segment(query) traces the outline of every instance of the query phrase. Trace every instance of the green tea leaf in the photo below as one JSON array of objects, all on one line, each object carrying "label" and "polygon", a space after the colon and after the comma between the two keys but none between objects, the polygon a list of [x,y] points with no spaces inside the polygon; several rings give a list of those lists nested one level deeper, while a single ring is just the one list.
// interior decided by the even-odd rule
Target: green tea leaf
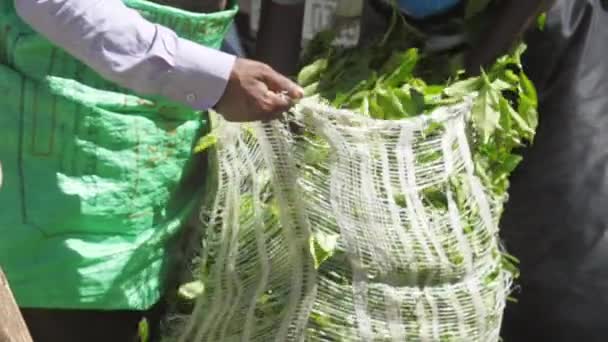
[{"label": "green tea leaf", "polygon": [[338,242],[339,236],[336,234],[328,234],[321,232],[315,232],[311,235],[310,242],[310,248],[316,269],[319,269],[320,267],[325,261],[333,256],[336,250]]},{"label": "green tea leaf", "polygon": [[413,88],[411,89],[410,90],[410,95],[412,99],[412,106],[413,104],[412,110],[414,114],[411,116],[419,115],[424,112],[425,106],[425,98],[423,94],[419,91]]},{"label": "green tea leaf", "polygon": [[427,126],[422,133],[424,137],[428,137],[432,135],[440,132],[443,131],[443,127],[444,127],[443,123],[440,122],[430,121]]},{"label": "green tea leaf", "polygon": [[322,58],[309,65],[303,68],[298,75],[297,80],[301,86],[305,87],[315,82],[319,81],[321,75],[323,71],[327,68],[328,62],[327,58]]},{"label": "green tea leaf", "polygon": [[178,290],[178,296],[182,299],[190,301],[195,299],[199,297],[199,296],[203,294],[205,288],[204,284],[200,281],[192,281],[194,282],[187,283],[181,286]]},{"label": "green tea leaf", "polygon": [[[505,100],[503,99],[505,98],[500,98],[499,101],[500,116],[499,123],[499,127],[502,132],[506,135],[509,135],[513,128],[513,119],[510,111],[509,110],[510,106],[508,105],[508,101]],[[503,101],[503,100],[505,101],[507,106],[505,108]]]},{"label": "green tea leaf", "polygon": [[142,318],[139,323],[138,326],[138,342],[148,342],[150,338],[150,332],[149,323],[147,319],[146,318]]},{"label": "green tea leaf", "polygon": [[547,18],[547,14],[548,13],[544,12],[540,14],[537,19],[537,26],[540,31],[544,31],[546,24]]},{"label": "green tea leaf", "polygon": [[397,194],[395,195],[394,196],[394,201],[396,205],[402,208],[406,208],[407,205],[406,198],[405,194]]},{"label": "green tea leaf", "polygon": [[511,55],[506,57],[519,68],[522,69],[522,63],[521,59],[523,55],[527,49],[527,47],[525,43],[520,43],[515,49]]},{"label": "green tea leaf", "polygon": [[[518,130],[525,138],[531,139],[534,135],[534,129],[530,127],[528,123],[521,117],[519,113],[515,111],[505,98],[500,97],[499,102],[501,117],[507,118],[516,124]],[[501,128],[506,129],[506,126]]]},{"label": "green tea leaf", "polygon": [[519,114],[523,120],[527,123],[527,125],[531,130],[535,131],[538,125],[538,99],[536,89],[532,83],[523,72],[520,75],[520,96],[518,110]]},{"label": "green tea leaf", "polygon": [[425,107],[425,103],[424,96],[412,88],[398,88],[393,90],[393,93],[398,100],[401,104],[404,111],[405,117],[410,117],[419,115],[424,112]]},{"label": "green tea leaf", "polygon": [[447,210],[448,203],[445,190],[440,188],[434,187],[430,187],[422,190],[422,195],[426,202],[430,205],[436,209]]},{"label": "green tea leaf", "polygon": [[523,95],[530,99],[533,103],[533,104],[538,105],[538,99],[537,92],[534,85],[533,84],[523,72],[521,72],[519,76],[520,76],[521,91]]},{"label": "green tea leaf", "polygon": [[370,105],[368,97],[364,97],[361,102],[361,104],[359,108],[359,112],[363,115],[369,117],[371,116],[370,111]]},{"label": "green tea leaf", "polygon": [[519,76],[515,74],[512,70],[506,70],[502,78],[505,82],[507,82],[513,86],[517,87],[518,85],[519,87],[520,81]]},{"label": "green tea leaf", "polygon": [[374,95],[370,97],[369,102],[370,113],[372,118],[377,119],[384,120],[385,118],[385,114],[384,110],[378,103],[377,97],[375,93]]},{"label": "green tea leaf", "polygon": [[412,78],[413,72],[419,59],[418,49],[408,49],[406,52],[394,55],[397,62],[390,62],[393,63],[397,63],[398,67],[386,78],[383,84],[389,87],[397,87],[405,83]]},{"label": "green tea leaf", "polygon": [[321,164],[327,161],[329,157],[329,150],[320,148],[316,146],[311,145],[306,148],[306,150],[303,155],[303,159],[306,165],[312,165],[316,166]]},{"label": "green tea leaf", "polygon": [[319,92],[319,82],[314,82],[305,87],[304,88],[304,96],[307,97],[311,96]]},{"label": "green tea leaf", "polygon": [[393,91],[383,88],[381,88],[376,90],[378,105],[382,107],[384,111],[384,119],[389,120],[396,120],[404,118],[407,116],[403,104]]},{"label": "green tea leaf", "polygon": [[451,97],[457,97],[461,98],[471,94],[474,92],[479,90],[482,84],[482,80],[477,77],[459,81],[454,83],[445,88],[443,92],[446,96]]},{"label": "green tea leaf", "polygon": [[472,117],[473,123],[481,138],[482,143],[488,143],[495,131],[499,126],[500,114],[497,109],[498,105],[498,96],[497,91],[492,88],[488,80],[481,90],[473,105],[472,112]]},{"label": "green tea leaf", "polygon": [[498,78],[493,81],[491,85],[494,90],[502,92],[503,91],[513,89],[515,88],[513,84],[507,82],[502,80],[503,79]]},{"label": "green tea leaf", "polygon": [[517,167],[521,162],[524,158],[518,155],[512,154],[507,157],[503,162],[501,166],[501,171],[499,179],[500,178],[507,178]]},{"label": "green tea leaf", "polygon": [[422,91],[424,98],[424,102],[427,103],[432,103],[438,100],[440,100],[445,88],[444,86],[438,85],[430,85],[425,87]]},{"label": "green tea leaf", "polygon": [[197,144],[194,149],[194,153],[199,153],[203,152],[217,144],[217,136],[212,132],[200,138]]},{"label": "green tea leaf", "polygon": [[534,101],[530,100],[528,97],[522,96],[520,100],[518,108],[518,112],[521,117],[527,124],[529,128],[535,131],[538,125],[538,111],[537,106]]}]

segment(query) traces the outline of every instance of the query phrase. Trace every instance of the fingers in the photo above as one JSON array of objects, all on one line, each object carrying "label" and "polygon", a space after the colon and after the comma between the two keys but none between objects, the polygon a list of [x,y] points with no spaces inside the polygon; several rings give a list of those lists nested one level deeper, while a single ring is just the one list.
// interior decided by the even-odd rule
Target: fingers
[{"label": "fingers", "polygon": [[299,86],[295,83],[290,80],[286,77],[275,71],[271,68],[265,65],[262,76],[264,81],[270,90],[279,93],[286,92],[289,97],[293,99],[298,99],[302,98],[304,94],[304,90]]},{"label": "fingers", "polygon": [[292,105],[291,99],[287,96],[281,93],[277,93],[273,91],[269,90],[265,96],[264,102],[267,106],[262,107],[263,111],[270,113],[273,115],[279,115],[284,112],[289,110]]},{"label": "fingers", "polygon": [[285,112],[289,110],[292,105],[292,102],[290,98],[283,94],[275,92],[267,88],[266,84],[260,81],[256,88],[253,106],[248,108],[250,119],[257,121],[261,120],[266,121],[278,118]]},{"label": "fingers", "polygon": [[216,110],[229,121],[237,122],[254,121],[266,121],[278,118],[292,107],[294,99],[300,99],[303,95],[303,91],[299,86],[275,71],[270,67],[264,64],[244,59],[237,59],[224,94],[216,106]]}]

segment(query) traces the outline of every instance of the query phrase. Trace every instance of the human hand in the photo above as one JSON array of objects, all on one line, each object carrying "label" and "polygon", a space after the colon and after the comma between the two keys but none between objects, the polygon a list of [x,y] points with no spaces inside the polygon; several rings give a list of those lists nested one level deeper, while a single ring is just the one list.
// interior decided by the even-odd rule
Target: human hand
[{"label": "human hand", "polygon": [[236,60],[225,91],[215,108],[226,120],[236,122],[265,121],[277,118],[284,112],[290,109],[293,104],[293,100],[300,99],[304,94],[303,89],[265,64],[250,60],[240,58]]}]

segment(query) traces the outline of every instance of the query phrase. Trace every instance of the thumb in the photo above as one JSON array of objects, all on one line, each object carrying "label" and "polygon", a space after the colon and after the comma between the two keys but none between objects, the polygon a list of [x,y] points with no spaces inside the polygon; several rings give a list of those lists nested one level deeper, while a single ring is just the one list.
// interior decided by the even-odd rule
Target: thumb
[{"label": "thumb", "polygon": [[276,116],[281,114],[289,110],[292,106],[292,102],[290,98],[284,94],[280,93],[273,92],[272,90],[269,90],[266,95],[266,101],[269,105],[268,112]]},{"label": "thumb", "polygon": [[304,90],[299,86],[295,83],[290,80],[286,77],[282,75],[270,68],[269,68],[264,72],[263,77],[264,81],[269,89],[276,93],[286,92],[288,96],[292,99],[298,99],[302,98],[304,94]]}]

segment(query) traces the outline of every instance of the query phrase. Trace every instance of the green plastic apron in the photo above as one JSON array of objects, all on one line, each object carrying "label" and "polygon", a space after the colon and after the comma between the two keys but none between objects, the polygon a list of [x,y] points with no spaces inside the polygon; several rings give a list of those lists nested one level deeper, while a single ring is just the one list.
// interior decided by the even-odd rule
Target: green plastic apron
[{"label": "green plastic apron", "polygon": [[[37,34],[16,15],[12,0],[0,0],[0,159],[3,165],[4,183],[0,191],[0,264],[6,273],[19,305],[23,307],[85,309],[147,309],[159,300],[163,290],[168,254],[167,247],[201,197],[202,189],[190,189],[184,185],[188,177],[204,177],[203,170],[192,170],[192,146],[207,128],[206,116],[177,104],[157,99],[144,99],[114,85]],[[211,47],[219,47],[237,9],[234,1],[230,10],[209,14],[195,14],[139,0],[124,0],[127,5],[139,11],[149,20],[170,27],[180,36]]]}]

